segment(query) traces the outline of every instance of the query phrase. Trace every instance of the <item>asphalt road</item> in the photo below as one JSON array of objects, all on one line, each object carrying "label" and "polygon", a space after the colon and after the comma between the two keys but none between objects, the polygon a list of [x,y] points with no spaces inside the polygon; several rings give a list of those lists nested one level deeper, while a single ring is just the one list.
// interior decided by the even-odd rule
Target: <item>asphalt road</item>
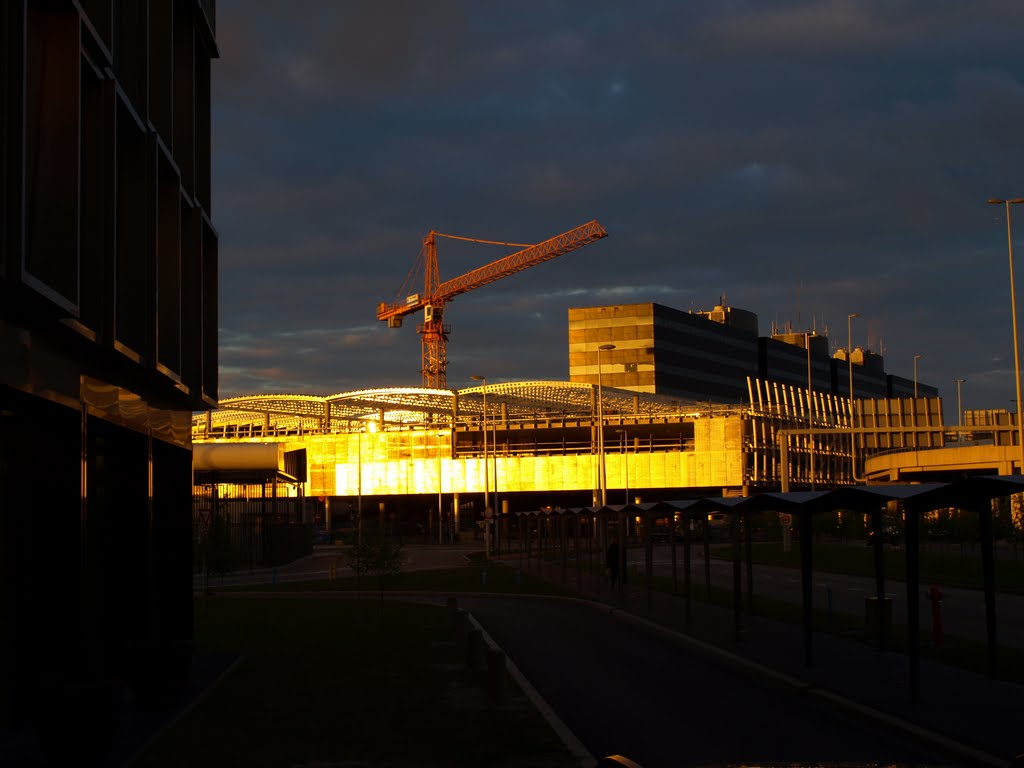
[{"label": "asphalt road", "polygon": [[595,757],[622,753],[647,768],[797,761],[927,765],[951,765],[950,760],[862,721],[854,719],[790,689],[738,669],[680,640],[586,604],[521,598],[462,598],[459,605],[469,610],[572,731]]}]

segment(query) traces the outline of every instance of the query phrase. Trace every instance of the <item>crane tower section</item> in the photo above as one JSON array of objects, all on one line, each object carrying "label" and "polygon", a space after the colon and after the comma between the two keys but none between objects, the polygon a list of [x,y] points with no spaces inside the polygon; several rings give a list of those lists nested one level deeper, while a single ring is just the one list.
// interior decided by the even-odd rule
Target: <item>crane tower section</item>
[{"label": "crane tower section", "polygon": [[[389,304],[383,302],[378,305],[377,317],[391,328],[401,327],[404,316],[423,310],[423,321],[417,329],[421,336],[422,365],[421,370],[423,387],[446,389],[447,344],[450,327],[444,323],[444,306],[456,296],[577,249],[607,236],[607,231],[594,220],[540,243],[530,245],[469,238],[430,231],[424,238],[420,254],[400,294],[406,298]],[[487,244],[517,247],[522,249],[442,283],[439,278],[436,244],[437,237]],[[423,274],[423,293],[408,293],[421,267]]]}]

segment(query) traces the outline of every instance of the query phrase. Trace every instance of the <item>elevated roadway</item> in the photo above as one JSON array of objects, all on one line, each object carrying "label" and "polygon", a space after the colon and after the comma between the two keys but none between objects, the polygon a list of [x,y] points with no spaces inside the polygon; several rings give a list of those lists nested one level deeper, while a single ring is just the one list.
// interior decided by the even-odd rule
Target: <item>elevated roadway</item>
[{"label": "elevated roadway", "polygon": [[872,455],[864,460],[864,476],[869,483],[888,482],[925,482],[948,481],[970,475],[1010,475],[1020,470],[1021,448],[1015,445],[971,445],[936,448],[910,449]]}]

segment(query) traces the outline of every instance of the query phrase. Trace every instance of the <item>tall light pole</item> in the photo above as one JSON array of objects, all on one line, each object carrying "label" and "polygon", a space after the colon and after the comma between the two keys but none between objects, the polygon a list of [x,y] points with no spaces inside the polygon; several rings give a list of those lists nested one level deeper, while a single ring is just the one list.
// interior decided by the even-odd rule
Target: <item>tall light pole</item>
[{"label": "tall light pole", "polygon": [[442,523],[443,511],[443,476],[442,445],[443,433],[439,430],[436,435],[437,439],[437,447],[438,491],[438,544],[443,544],[443,527]]},{"label": "tall light pole", "polygon": [[357,499],[357,545],[362,546],[362,474],[362,456],[361,439],[364,429],[364,425],[360,423],[360,428],[357,434],[357,474],[357,490],[358,494]]},{"label": "tall light pole", "polygon": [[811,429],[809,436],[809,477],[811,490],[815,489],[814,435],[813,430],[814,425],[813,420],[812,364],[811,359],[810,334],[805,332],[805,346],[807,358],[807,394],[808,416],[808,425]]},{"label": "tall light pole", "polygon": [[603,344],[598,347],[598,454],[599,462],[598,466],[600,503],[602,507],[607,504],[606,479],[603,432],[604,428],[602,373],[603,364],[601,352],[615,349],[615,344]]},{"label": "tall light pole", "polygon": [[[953,380],[956,385],[957,389],[958,419],[958,427],[963,427],[963,419],[962,417],[963,413],[961,402],[961,384],[968,380],[965,378],[956,378]],[[958,443],[962,441],[962,432],[958,432]]]},{"label": "tall light pole", "polygon": [[[1012,318],[1016,392],[1016,399],[1018,404],[1022,402],[1017,317],[1016,312],[1015,289],[1010,206],[1024,203],[1024,198],[1015,198],[1011,199],[988,199],[988,204],[1005,206],[1009,260],[1011,307],[1011,314]],[[1024,474],[1024,422],[1021,418],[1019,405],[1017,409],[1018,442],[1021,453],[1020,459],[1021,463],[1020,471]]]},{"label": "tall light pole", "polygon": [[470,376],[471,380],[483,382],[483,413],[482,420],[483,442],[483,460],[485,487],[485,514],[490,507],[489,500],[489,479],[488,456],[487,433],[487,403],[486,396],[487,378],[484,376]]},{"label": "tall light pole", "polygon": [[918,360],[924,357],[920,354],[915,354],[913,358],[914,370],[914,398],[916,399],[918,396]]},{"label": "tall light pole", "polygon": [[859,313],[852,313],[848,315],[848,342],[847,353],[849,381],[848,390],[851,426],[856,426],[854,422],[854,389],[852,359],[852,320],[860,316]]},{"label": "tall light pole", "polygon": [[621,441],[624,466],[625,486],[625,504],[629,504],[629,470],[627,434],[627,430],[623,429],[617,429],[615,433],[622,435]]},{"label": "tall light pole", "polygon": [[[852,319],[859,317],[859,313],[848,314],[848,345],[847,349],[848,375],[849,418],[851,427],[856,427],[856,421],[854,399],[853,365],[852,360]],[[851,432],[851,477],[856,477],[856,434]]]}]

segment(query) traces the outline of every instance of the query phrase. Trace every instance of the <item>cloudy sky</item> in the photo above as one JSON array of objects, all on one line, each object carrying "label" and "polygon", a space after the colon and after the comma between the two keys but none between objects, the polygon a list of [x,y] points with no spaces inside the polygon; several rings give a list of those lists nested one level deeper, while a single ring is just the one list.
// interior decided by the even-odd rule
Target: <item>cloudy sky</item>
[{"label": "cloudy sky", "polygon": [[[221,396],[276,392],[330,394],[365,387],[419,385],[420,345],[413,317],[395,331],[376,320],[376,303],[398,299],[428,230],[495,240],[535,243],[596,218],[610,234],[602,241],[459,297],[449,305],[448,386],[469,386],[471,374],[499,380],[568,378],[566,310],[571,307],[652,301],[683,309],[708,309],[720,301],[758,313],[762,336],[776,325],[829,333],[833,347],[847,345],[847,314],[855,312],[853,343],[885,354],[887,371],[910,378],[917,353],[920,380],[939,387],[955,422],[956,378],[963,378],[964,408],[1013,408],[1014,390],[1012,328],[1005,214],[985,199],[1024,195],[1024,4],[1018,0],[775,0],[665,1],[441,0],[217,0],[217,32],[221,58],[214,62],[214,213],[221,249]],[[437,248],[442,281],[499,257],[509,250],[442,240]]]}]

